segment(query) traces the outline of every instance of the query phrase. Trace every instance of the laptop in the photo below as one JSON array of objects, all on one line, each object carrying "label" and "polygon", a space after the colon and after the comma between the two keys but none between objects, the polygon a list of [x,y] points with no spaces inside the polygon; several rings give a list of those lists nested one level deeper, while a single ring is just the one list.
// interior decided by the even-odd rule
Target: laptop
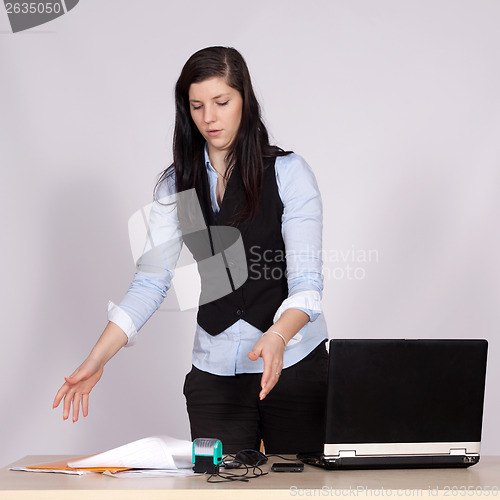
[{"label": "laptop", "polygon": [[325,442],[323,453],[297,455],[303,462],[329,469],[363,469],[468,467],[479,462],[487,354],[487,340],[417,340],[403,339],[330,340]]}]

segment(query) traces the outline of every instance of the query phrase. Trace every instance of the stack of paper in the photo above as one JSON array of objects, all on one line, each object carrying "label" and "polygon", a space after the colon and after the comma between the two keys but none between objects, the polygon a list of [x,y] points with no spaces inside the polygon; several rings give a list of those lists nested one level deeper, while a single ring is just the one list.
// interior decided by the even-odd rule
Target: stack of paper
[{"label": "stack of paper", "polygon": [[55,462],[11,468],[11,470],[18,470],[38,472],[53,472],[71,474],[82,474],[94,472],[102,472],[115,477],[154,477],[170,475],[192,475],[192,442],[173,438],[168,436],[154,436],[141,439],[99,454]]}]

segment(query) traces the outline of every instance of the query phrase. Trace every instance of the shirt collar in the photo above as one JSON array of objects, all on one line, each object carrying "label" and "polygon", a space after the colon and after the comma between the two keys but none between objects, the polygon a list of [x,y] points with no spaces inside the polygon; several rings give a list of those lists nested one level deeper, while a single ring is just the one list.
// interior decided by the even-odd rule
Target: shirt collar
[{"label": "shirt collar", "polygon": [[216,172],[212,165],[211,164],[208,152],[208,145],[209,144],[205,143],[204,152],[205,161],[205,165],[209,171],[212,170],[215,174]]}]

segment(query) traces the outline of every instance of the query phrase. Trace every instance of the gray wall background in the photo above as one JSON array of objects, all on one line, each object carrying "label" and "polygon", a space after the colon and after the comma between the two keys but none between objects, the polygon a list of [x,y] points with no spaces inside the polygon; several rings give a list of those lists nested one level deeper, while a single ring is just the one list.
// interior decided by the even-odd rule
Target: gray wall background
[{"label": "gray wall background", "polygon": [[168,2],[163,0],[82,0],[71,12],[46,25],[13,36],[4,9],[0,7],[0,133],[2,260],[1,298],[3,339],[0,354],[0,466],[29,454],[90,454],[158,433],[189,439],[189,430],[182,390],[194,334],[195,312],[179,312],[173,293],[142,330],[136,347],[122,350],[109,364],[91,396],[89,418],[62,422],[62,409],[52,410],[53,397],[64,380],[83,360],[105,327],[107,300],[121,301],[135,269],[128,241],[127,219],[150,200],[156,175],[170,163],[173,125],[173,87],[185,60],[197,49],[216,44],[235,46],[246,58],[274,141],[303,155],[316,172],[324,200],[325,291],[323,304],[331,337],[486,338],[490,341],[482,454],[500,454],[500,432],[495,422],[500,409],[494,388],[499,382],[500,239],[499,235],[500,137],[499,1],[493,0],[365,0]]}]

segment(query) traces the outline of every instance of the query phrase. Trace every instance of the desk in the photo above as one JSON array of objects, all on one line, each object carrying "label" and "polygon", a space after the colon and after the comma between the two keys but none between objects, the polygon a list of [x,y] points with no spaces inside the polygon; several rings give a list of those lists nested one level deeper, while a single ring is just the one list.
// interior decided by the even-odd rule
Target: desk
[{"label": "desk", "polygon": [[[33,455],[28,456],[0,470],[0,499],[64,500],[81,499],[129,500],[186,499],[190,500],[207,499],[232,499],[243,500],[250,499],[331,498],[346,499],[353,497],[376,499],[383,497],[404,498],[422,497],[456,499],[478,496],[489,499],[500,499],[500,457],[482,457],[479,463],[467,469],[425,469],[403,470],[329,471],[306,465],[303,473],[273,473],[270,468],[273,458],[262,468],[270,474],[253,479],[246,483],[235,482],[211,484],[206,482],[206,476],[194,476],[188,477],[120,479],[95,474],[79,476],[71,476],[62,474],[9,471],[8,467],[47,462],[70,457]],[[472,492],[459,489],[470,487]]]}]

